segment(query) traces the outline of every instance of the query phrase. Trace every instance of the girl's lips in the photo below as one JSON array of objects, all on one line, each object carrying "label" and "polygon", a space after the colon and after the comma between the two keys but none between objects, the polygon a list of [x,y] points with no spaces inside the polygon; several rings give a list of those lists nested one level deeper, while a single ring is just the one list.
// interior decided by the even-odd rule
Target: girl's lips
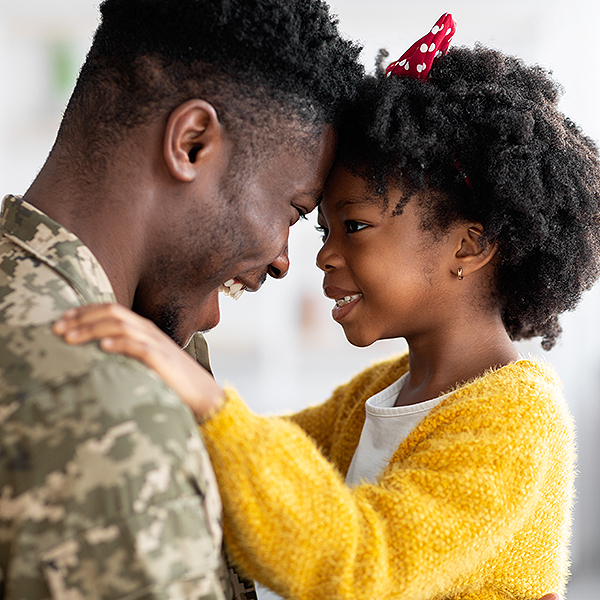
[{"label": "girl's lips", "polygon": [[354,308],[357,304],[362,298],[362,294],[358,293],[356,294],[351,294],[337,300],[336,304],[332,310],[332,318],[337,321],[339,321],[346,317]]}]

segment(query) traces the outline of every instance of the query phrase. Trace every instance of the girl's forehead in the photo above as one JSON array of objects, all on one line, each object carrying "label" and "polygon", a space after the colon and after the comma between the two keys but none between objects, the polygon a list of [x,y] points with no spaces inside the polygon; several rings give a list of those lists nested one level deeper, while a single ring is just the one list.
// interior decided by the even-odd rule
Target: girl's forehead
[{"label": "girl's forehead", "polygon": [[363,178],[358,175],[351,172],[338,163],[332,170],[327,180],[324,191],[321,205],[329,210],[334,209],[340,209],[347,206],[364,204],[382,206],[385,202],[384,197],[376,192],[370,184]]}]

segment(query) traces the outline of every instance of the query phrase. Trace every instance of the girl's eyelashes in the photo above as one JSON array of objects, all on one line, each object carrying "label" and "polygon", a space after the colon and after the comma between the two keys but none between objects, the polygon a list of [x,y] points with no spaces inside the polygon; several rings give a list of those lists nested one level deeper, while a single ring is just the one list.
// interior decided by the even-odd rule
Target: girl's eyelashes
[{"label": "girl's eyelashes", "polygon": [[[369,227],[369,225],[358,221],[352,220],[346,220],[343,222],[346,229],[346,233],[351,234],[355,233]],[[328,228],[320,225],[315,226],[315,230],[320,233],[323,241],[327,239],[329,232]]]},{"label": "girl's eyelashes", "polygon": [[347,233],[351,234],[360,231],[369,226],[366,224],[358,221],[352,220],[345,220],[344,223]]}]

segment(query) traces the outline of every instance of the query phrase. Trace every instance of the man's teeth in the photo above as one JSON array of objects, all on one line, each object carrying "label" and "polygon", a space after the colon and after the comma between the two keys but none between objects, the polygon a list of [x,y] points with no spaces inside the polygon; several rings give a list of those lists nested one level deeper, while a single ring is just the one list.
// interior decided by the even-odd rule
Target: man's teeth
[{"label": "man's teeth", "polygon": [[360,298],[363,295],[359,293],[359,294],[350,295],[340,299],[336,300],[336,307],[341,307]]},{"label": "man's teeth", "polygon": [[219,287],[219,291],[237,301],[242,295],[245,288],[244,284],[240,283],[235,283],[234,279],[230,279],[223,284]]}]

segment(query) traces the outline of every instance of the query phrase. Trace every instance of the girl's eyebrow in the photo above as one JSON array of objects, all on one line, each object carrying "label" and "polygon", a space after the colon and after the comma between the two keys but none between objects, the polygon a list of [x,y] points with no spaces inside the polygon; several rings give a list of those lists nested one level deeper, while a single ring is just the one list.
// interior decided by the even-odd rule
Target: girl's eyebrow
[{"label": "girl's eyebrow", "polygon": [[369,205],[381,205],[381,200],[376,196],[362,196],[358,197],[353,197],[343,198],[338,201],[334,207],[338,210],[350,205],[362,204]]}]

